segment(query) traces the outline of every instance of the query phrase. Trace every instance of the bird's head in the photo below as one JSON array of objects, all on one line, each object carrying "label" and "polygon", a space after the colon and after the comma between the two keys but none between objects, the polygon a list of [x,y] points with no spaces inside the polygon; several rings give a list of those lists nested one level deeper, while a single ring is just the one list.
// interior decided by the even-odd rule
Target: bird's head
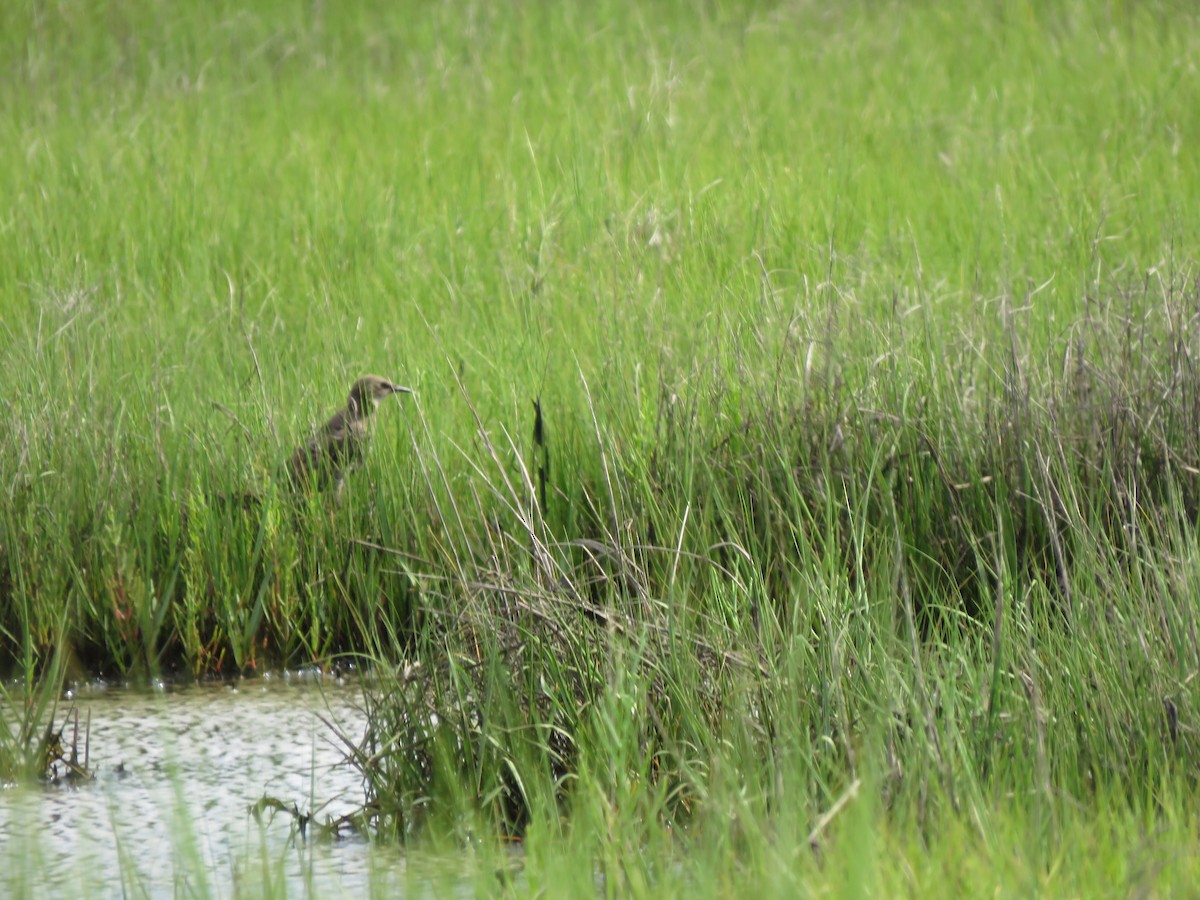
[{"label": "bird's head", "polygon": [[358,416],[365,416],[371,414],[382,399],[394,393],[412,393],[411,389],[393,383],[379,376],[369,375],[358,379],[351,388],[348,400],[348,406],[352,413]]}]

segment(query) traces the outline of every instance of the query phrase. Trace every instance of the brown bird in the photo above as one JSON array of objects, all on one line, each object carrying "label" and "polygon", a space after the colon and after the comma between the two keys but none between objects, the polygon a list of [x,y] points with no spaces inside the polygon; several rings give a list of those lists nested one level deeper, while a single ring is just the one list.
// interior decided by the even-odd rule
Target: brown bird
[{"label": "brown bird", "polygon": [[334,414],[307,442],[296,449],[288,463],[289,478],[296,489],[323,490],[333,484],[335,496],[340,498],[345,475],[360,464],[368,435],[368,418],[383,398],[395,393],[412,393],[411,389],[397,385],[379,376],[369,375],[357,380],[351,388],[346,406]]}]

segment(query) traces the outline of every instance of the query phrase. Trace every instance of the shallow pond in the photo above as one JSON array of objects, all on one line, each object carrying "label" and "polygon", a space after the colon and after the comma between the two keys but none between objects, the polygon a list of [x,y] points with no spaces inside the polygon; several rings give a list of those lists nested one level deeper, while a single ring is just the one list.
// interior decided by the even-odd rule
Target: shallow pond
[{"label": "shallow pond", "polygon": [[[299,840],[293,833],[291,815],[279,814],[260,825],[249,808],[266,795],[315,815],[318,821],[352,812],[365,799],[357,772],[345,763],[341,746],[323,716],[354,740],[361,738],[365,723],[359,686],[323,679],[275,676],[223,685],[201,685],[145,691],[107,688],[82,689],[73,699],[83,727],[90,713],[90,760],[95,780],[71,784],[0,789],[0,896],[158,896],[278,893],[359,894],[403,881],[403,860],[397,849],[376,846],[357,836],[335,841]],[[58,709],[59,724],[69,702]]]}]

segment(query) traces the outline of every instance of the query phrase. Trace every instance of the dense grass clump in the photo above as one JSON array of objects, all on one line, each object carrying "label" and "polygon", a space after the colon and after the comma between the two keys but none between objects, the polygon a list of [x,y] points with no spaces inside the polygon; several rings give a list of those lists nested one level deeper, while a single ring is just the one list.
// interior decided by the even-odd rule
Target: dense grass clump
[{"label": "dense grass clump", "polygon": [[[564,876],[544,848],[566,848],[587,888],[598,870],[613,892],[752,877],[782,892],[841,870],[884,894],[939,885],[964,847],[981,863],[952,882],[1008,879],[1033,892],[1062,866],[1053,838],[1127,849],[1141,833],[1195,834],[1197,517],[1200,512],[1200,358],[1196,134],[1198,24],[1191,6],[1167,2],[988,5],[661,3],[645,14],[621,4],[201,4],[116,1],[5,4],[0,16],[0,366],[0,668],[33,686],[88,674],[226,674],[352,657],[373,669],[372,726],[359,756],[380,831],[403,835],[526,837],[531,887]],[[376,414],[373,448],[341,498],[292,491],[281,464],[367,371],[417,389]],[[1183,885],[1181,870],[1142,872],[1131,849],[1120,873],[1071,870],[1065,889]],[[36,714],[5,698],[21,725],[0,741],[4,769],[36,756]],[[923,847],[931,863],[908,872],[863,860],[913,857]],[[1001,859],[1017,834],[1028,864]]]},{"label": "dense grass clump", "polygon": [[[520,831],[530,811],[530,783],[557,797],[577,777],[588,748],[637,747],[633,778],[662,790],[663,814],[673,818],[695,801],[730,721],[747,726],[756,761],[774,758],[781,728],[795,742],[828,741],[811,786],[825,785],[812,799],[833,802],[828,789],[855,773],[860,741],[875,731],[893,756],[917,743],[927,755],[921,791],[936,783],[956,810],[960,790],[979,791],[999,768],[1009,791],[1014,765],[1030,791],[1049,789],[1052,766],[1063,767],[1053,783],[1072,794],[1192,774],[1195,764],[1190,675],[1198,653],[1190,570],[1195,560],[1196,395],[1196,285],[1189,282],[1160,298],[1163,314],[1116,333],[1079,322],[1062,379],[1034,382],[1027,373],[1047,370],[1026,355],[1015,329],[1000,354],[960,383],[962,403],[925,394],[914,408],[888,402],[898,382],[908,398],[919,392],[902,374],[853,391],[838,379],[811,382],[799,355],[785,363],[794,404],[763,403],[764,418],[730,419],[719,439],[685,420],[664,426],[643,468],[603,435],[597,437],[601,472],[572,499],[589,512],[570,535],[542,515],[533,465],[509,478],[507,460],[490,444],[476,471],[475,507],[454,509],[454,521],[489,524],[445,548],[444,573],[420,586],[421,625],[395,683],[384,679],[374,740],[387,752],[365,752],[382,797],[410,797],[411,805],[390,809],[395,827],[407,827],[447,783],[474,785],[473,801],[490,803],[504,828]],[[619,738],[603,717],[616,692],[640,711]],[[1133,339],[1145,364],[1126,368],[1119,382],[1110,360],[1131,359]],[[920,334],[896,353],[928,353]],[[1074,710],[1049,723],[1051,709]]]}]

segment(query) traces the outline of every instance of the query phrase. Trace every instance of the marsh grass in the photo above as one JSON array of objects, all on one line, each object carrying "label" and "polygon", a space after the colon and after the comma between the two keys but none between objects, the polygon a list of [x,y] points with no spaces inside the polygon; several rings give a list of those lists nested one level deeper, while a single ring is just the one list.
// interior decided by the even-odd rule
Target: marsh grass
[{"label": "marsh grass", "polygon": [[[844,381],[806,382],[804,355],[784,362],[805,402],[732,424],[716,443],[703,427],[671,426],[648,473],[623,460],[615,437],[596,431],[598,469],[574,499],[589,511],[585,536],[560,534],[541,512],[536,468],[511,461],[531,458],[547,423],[524,450],[480,436],[472,508],[450,507],[449,518],[487,526],[443,547],[447,575],[420,586],[421,624],[390,678],[386,662],[396,643],[377,643],[378,687],[369,691],[371,728],[357,752],[378,828],[413,839],[431,825],[466,841],[479,832],[587,844],[592,875],[618,893],[650,890],[678,874],[629,862],[647,856],[670,869],[697,844],[731,841],[724,863],[756,854],[759,840],[824,852],[845,809],[863,805],[933,842],[960,815],[980,842],[1021,819],[1036,837],[1021,852],[1038,855],[1038,839],[1054,847],[1092,804],[1141,815],[1149,796],[1158,816],[1185,814],[1197,770],[1192,674],[1198,650],[1190,571],[1195,561],[1197,291],[1191,276],[1110,298],[1102,315],[1071,325],[1069,348],[1055,365],[1032,357],[1011,317],[1000,322],[994,357],[980,352],[947,429],[935,394],[916,410],[888,405],[899,376],[851,390]],[[921,331],[892,347],[905,373],[932,350]],[[1113,360],[1140,360],[1116,376]],[[896,877],[874,862],[865,871]]]},{"label": "marsh grass", "polygon": [[[781,895],[827,884],[840,890],[954,894],[997,883],[1019,891],[1175,890],[1185,885],[1197,756],[1193,690],[1195,614],[1188,574],[1196,562],[1194,528],[1171,511],[1162,517],[1139,505],[1128,528],[1157,549],[1138,559],[1111,547],[1112,512],[1101,507],[1060,525],[1075,604],[1069,603],[1048,548],[1041,557],[1005,536],[1006,514],[996,502],[974,562],[993,603],[970,618],[957,603],[935,606],[915,573],[933,565],[898,538],[899,514],[861,529],[848,564],[819,555],[793,559],[790,608],[782,606],[748,565],[741,581],[713,556],[687,558],[671,547],[623,547],[650,585],[641,597],[612,575],[593,576],[592,556],[571,557],[572,541],[548,541],[555,580],[538,575],[537,555],[511,539],[516,561],[422,593],[422,607],[434,612],[390,677],[383,656],[372,667],[380,677],[368,694],[371,725],[353,760],[364,772],[374,827],[425,848],[441,839],[467,847],[498,840],[482,857],[503,859],[504,840],[526,848],[514,884],[536,891],[712,892],[752,882]],[[705,584],[705,611],[695,610],[696,581]]]},{"label": "marsh grass", "polygon": [[[0,748],[0,787],[27,780],[52,778],[56,776],[54,766],[69,752],[71,762],[76,763],[81,756],[78,738],[78,716],[76,712],[74,735],[63,738],[70,722],[61,720],[58,714],[65,675],[61,654],[54,654],[48,665],[40,666],[31,658],[27,665],[24,682],[0,682]],[[85,748],[82,772],[86,775],[87,765]]]},{"label": "marsh grass", "polygon": [[[1181,885],[1187,867],[1140,867],[1137,849],[1188,833],[1196,767],[1196,528],[1200,467],[1195,217],[1184,199],[1200,193],[1194,130],[1195,11],[1172,2],[994,6],[657,4],[654,18],[616,3],[418,8],[206,4],[185,10],[142,0],[106,4],[6,4],[0,12],[0,200],[0,289],[5,422],[0,444],[0,664],[33,685],[96,672],[223,674],[351,656],[379,674],[359,755],[381,832],[477,847],[485,870],[503,858],[494,837],[525,838],[527,883],[632,892],[696,881],[716,894],[747,877],[790,894],[816,874],[882,893],[1005,878],[1033,893],[1060,871],[1063,889]],[[341,499],[292,496],[280,462],[368,370],[416,387],[416,397],[380,410],[368,459]],[[1113,850],[1114,870],[1062,863],[1070,841]]]}]

